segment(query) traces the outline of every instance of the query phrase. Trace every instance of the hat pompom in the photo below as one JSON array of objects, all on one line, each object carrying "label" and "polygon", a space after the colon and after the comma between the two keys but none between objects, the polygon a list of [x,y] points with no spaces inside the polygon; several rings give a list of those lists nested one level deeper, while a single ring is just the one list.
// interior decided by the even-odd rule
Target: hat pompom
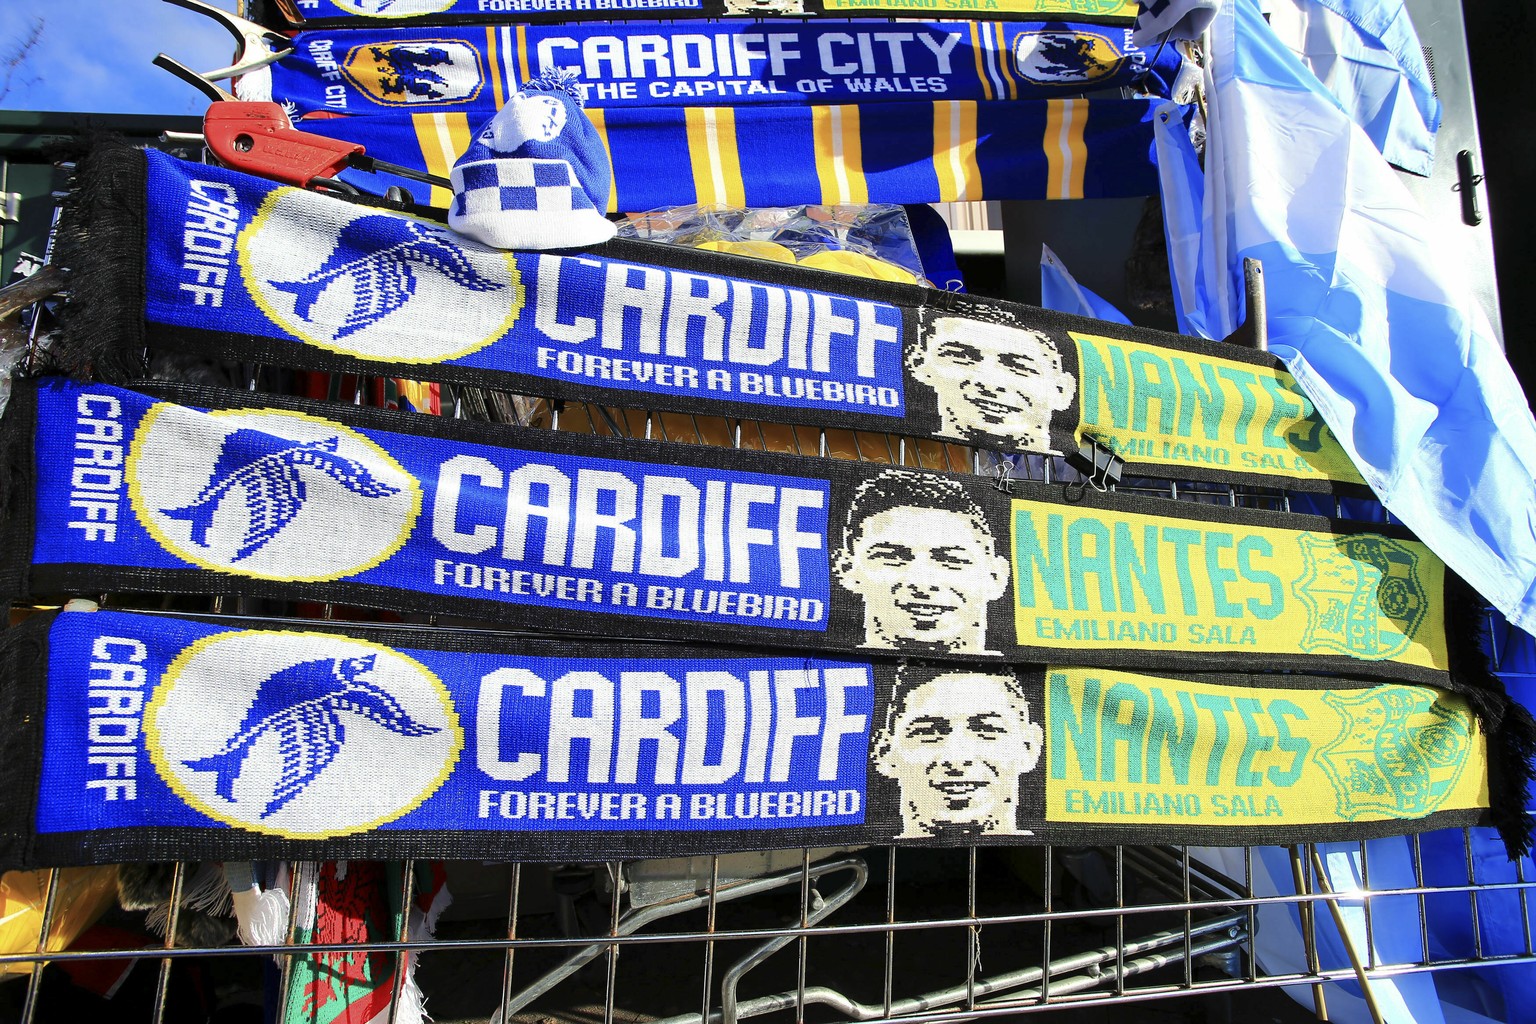
[{"label": "hat pompom", "polygon": [[529,80],[522,85],[520,91],[564,92],[572,97],[578,105],[584,107],[584,92],[577,69],[573,67],[562,67],[548,69],[538,78]]}]

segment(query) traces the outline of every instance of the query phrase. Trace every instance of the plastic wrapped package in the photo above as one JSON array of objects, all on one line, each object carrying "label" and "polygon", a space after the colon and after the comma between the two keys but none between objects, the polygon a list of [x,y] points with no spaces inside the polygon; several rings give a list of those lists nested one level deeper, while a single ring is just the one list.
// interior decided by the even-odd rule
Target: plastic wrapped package
[{"label": "plastic wrapped package", "polygon": [[868,204],[774,208],[731,208],[715,205],[697,205],[632,214],[619,225],[619,235],[718,251],[890,281],[928,284],[905,210],[899,205]]},{"label": "plastic wrapped package", "polygon": [[[57,872],[60,888],[46,942],[46,952],[55,952],[66,949],[113,905],[117,896],[117,871],[113,866],[62,869]],[[0,877],[0,951],[7,955],[35,952],[48,894],[50,870],[10,871]],[[0,964],[0,976],[31,973],[31,965],[27,963]]]}]

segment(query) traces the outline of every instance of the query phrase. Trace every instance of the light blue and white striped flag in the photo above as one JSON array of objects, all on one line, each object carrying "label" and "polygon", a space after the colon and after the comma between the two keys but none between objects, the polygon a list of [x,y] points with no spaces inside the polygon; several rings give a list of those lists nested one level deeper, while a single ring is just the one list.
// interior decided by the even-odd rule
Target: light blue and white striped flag
[{"label": "light blue and white striped flag", "polygon": [[1114,306],[1094,292],[1079,283],[1049,246],[1042,245],[1041,268],[1041,307],[1115,323],[1129,325],[1131,321]]},{"label": "light blue and white striped flag", "polygon": [[1420,175],[1430,175],[1441,111],[1424,53],[1403,0],[1284,0],[1273,4],[1267,21],[1361,127],[1391,164]]},{"label": "light blue and white striped flag", "polygon": [[1224,337],[1242,320],[1242,258],[1259,258],[1265,269],[1270,350],[1286,363],[1387,508],[1516,625],[1536,633],[1536,422],[1457,257],[1457,240],[1436,231],[1366,135],[1273,33],[1252,0],[1231,0],[1213,22],[1207,160],[1198,261],[1187,251],[1173,253],[1172,266],[1184,275],[1175,290],[1200,308],[1186,311],[1212,337]]}]

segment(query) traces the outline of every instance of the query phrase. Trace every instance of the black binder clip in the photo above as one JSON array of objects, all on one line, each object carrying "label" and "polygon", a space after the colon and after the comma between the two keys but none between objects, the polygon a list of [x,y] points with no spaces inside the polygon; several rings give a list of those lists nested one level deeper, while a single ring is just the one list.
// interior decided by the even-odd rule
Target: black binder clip
[{"label": "black binder clip", "polygon": [[994,479],[993,484],[994,488],[1000,492],[1009,495],[1013,494],[1012,462],[1007,456],[1000,456],[993,470]]},{"label": "black binder clip", "polygon": [[1090,485],[1100,492],[1105,492],[1120,482],[1124,460],[1100,440],[1090,435],[1085,435],[1077,451],[1065,455],[1065,461],[1085,479],[1076,486],[1081,488]]}]

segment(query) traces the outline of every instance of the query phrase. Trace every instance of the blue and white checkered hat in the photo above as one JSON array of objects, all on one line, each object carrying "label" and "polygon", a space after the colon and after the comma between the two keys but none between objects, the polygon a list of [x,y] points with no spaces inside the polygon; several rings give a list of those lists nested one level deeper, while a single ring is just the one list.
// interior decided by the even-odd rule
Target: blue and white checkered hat
[{"label": "blue and white checkered hat", "polygon": [[491,246],[503,249],[546,250],[597,244],[614,237],[616,228],[605,216],[611,188],[611,173],[605,147],[578,99],[573,71],[565,70],[524,85],[478,133],[473,144],[453,167],[450,176],[454,197],[448,214],[451,229]]}]

